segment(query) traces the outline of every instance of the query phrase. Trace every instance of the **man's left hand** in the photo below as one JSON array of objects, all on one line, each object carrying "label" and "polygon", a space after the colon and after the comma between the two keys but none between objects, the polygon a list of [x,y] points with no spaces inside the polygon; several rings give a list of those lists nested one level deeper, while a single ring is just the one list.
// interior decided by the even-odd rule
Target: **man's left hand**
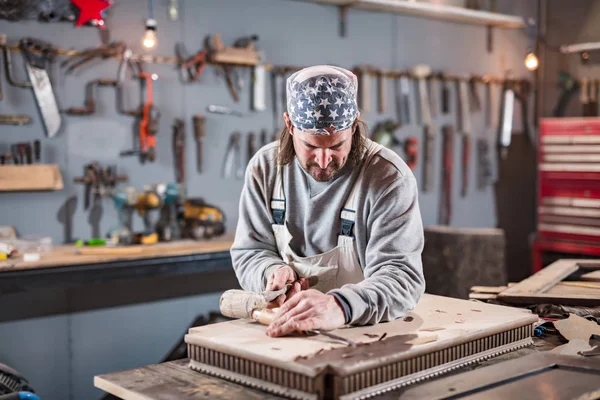
[{"label": "man's left hand", "polygon": [[345,324],[345,316],[342,308],[338,303],[334,296],[325,294],[317,290],[309,289],[296,294],[284,303],[279,309],[271,323],[267,328],[266,333],[270,336],[283,336],[295,331],[304,331],[314,329],[332,330],[340,327]]}]

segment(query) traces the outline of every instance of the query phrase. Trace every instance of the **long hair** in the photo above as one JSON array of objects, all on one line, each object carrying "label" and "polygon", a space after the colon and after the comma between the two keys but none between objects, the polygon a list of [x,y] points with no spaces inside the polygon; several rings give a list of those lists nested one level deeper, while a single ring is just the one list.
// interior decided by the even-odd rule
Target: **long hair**
[{"label": "long hair", "polygon": [[[361,160],[364,153],[366,140],[365,139],[368,135],[368,128],[365,122],[357,118],[356,123],[356,128],[352,136],[352,140],[351,149],[348,157],[348,161],[352,165],[358,164]],[[287,165],[291,163],[296,155],[293,143],[293,138],[286,125],[279,134],[279,146],[276,160],[279,165]]]}]

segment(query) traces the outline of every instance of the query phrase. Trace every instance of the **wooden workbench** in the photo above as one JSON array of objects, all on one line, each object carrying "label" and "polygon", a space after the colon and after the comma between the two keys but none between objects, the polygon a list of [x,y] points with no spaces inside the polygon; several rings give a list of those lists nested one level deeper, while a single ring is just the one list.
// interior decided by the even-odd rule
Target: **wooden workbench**
[{"label": "wooden workbench", "polygon": [[[232,265],[229,251],[233,241],[233,233],[203,241],[184,240],[150,245],[129,246],[122,251],[110,249],[110,254],[78,254],[76,245],[55,246],[53,251],[42,253],[39,262],[26,262],[20,257],[0,262],[0,296],[42,289],[66,289],[91,284],[106,283],[110,281],[148,277],[157,277],[212,273],[216,271],[231,271]],[[86,251],[99,251],[90,246]],[[105,252],[107,249],[103,247],[98,250]]]},{"label": "wooden workbench", "polygon": [[40,260],[33,262],[24,262],[22,256],[9,259],[5,261],[0,261],[0,272],[44,268],[51,268],[75,265],[84,265],[104,263],[128,260],[136,260],[154,258],[229,251],[233,241],[233,233],[229,233],[222,236],[203,241],[183,240],[146,245],[135,245],[111,248],[106,246],[78,248],[74,245],[63,245],[55,246],[52,251],[40,253]]},{"label": "wooden workbench", "polygon": [[[94,378],[94,386],[121,399],[128,400],[150,400],[179,399],[183,398],[192,400],[201,399],[234,400],[251,399],[283,399],[278,396],[271,395],[267,393],[193,371],[187,366],[189,359],[173,361],[124,371],[100,375]],[[534,345],[496,357],[481,363],[452,372],[445,376],[491,365],[504,361],[521,357],[538,352],[549,351],[557,345],[558,341],[553,337],[549,337],[548,340],[534,338]],[[397,399],[407,389],[401,388],[372,398],[379,400]]]}]

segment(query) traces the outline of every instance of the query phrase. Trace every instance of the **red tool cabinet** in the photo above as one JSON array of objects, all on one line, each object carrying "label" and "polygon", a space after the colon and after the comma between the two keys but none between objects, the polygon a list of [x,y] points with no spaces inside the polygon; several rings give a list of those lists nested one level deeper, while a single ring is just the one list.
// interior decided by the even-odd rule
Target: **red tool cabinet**
[{"label": "red tool cabinet", "polygon": [[549,118],[540,120],[540,139],[538,149],[538,165],[537,232],[532,246],[533,258],[533,273],[542,269],[542,254],[548,251],[593,256],[600,256],[600,118]]}]

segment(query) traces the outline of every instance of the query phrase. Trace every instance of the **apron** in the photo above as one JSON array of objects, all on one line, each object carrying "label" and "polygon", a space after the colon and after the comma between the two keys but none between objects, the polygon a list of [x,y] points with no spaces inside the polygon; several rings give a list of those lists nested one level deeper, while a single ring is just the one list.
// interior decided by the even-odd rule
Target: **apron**
[{"label": "apron", "polygon": [[338,236],[337,246],[327,252],[307,257],[300,257],[290,247],[292,236],[287,228],[285,215],[286,209],[286,203],[283,188],[281,166],[277,166],[277,174],[271,202],[271,208],[274,222],[272,228],[276,241],[278,251],[283,261],[289,265],[301,277],[318,276],[318,283],[313,288],[325,293],[348,283],[358,283],[364,279],[363,271],[359,261],[354,239],[353,229],[356,220],[357,200],[357,192],[361,185],[363,179],[365,167],[369,164],[373,156],[383,147],[373,141],[366,153],[364,163],[358,178],[351,190],[350,194],[340,214],[342,231]]}]

